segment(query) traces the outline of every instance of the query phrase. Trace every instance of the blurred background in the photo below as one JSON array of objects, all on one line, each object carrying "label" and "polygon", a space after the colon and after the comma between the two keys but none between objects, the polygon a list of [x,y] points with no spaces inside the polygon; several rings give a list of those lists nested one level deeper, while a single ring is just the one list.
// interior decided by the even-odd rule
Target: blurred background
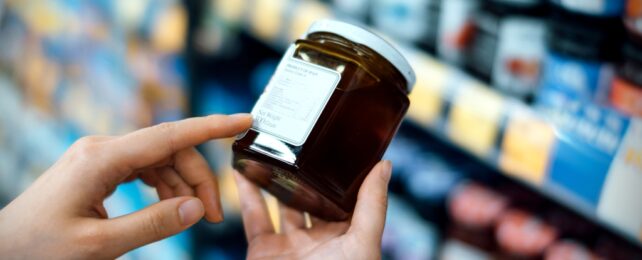
[{"label": "blurred background", "polygon": [[[325,0],[217,0],[201,1],[155,0],[0,0],[0,205],[6,205],[44,171],[79,137],[91,134],[116,135],[161,122],[192,116],[249,111],[271,76],[285,48],[315,20],[330,17],[368,26],[397,44],[411,62],[418,77],[406,120],[384,157],[393,161],[392,192],[382,248],[385,259],[642,259],[642,23],[642,0]],[[230,166],[230,140],[211,142],[199,147],[219,176],[227,221],[216,225],[203,222],[177,236],[144,247],[125,255],[122,259],[243,259],[246,245],[238,212],[238,200]],[[123,185],[105,202],[110,216],[126,214],[157,201],[155,192],[138,181]],[[265,195],[271,210],[277,206],[275,198]]]}]

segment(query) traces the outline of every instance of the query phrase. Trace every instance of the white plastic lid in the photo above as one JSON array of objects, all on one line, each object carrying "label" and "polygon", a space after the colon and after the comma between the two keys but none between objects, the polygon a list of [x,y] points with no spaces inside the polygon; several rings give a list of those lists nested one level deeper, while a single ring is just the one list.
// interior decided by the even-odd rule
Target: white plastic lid
[{"label": "white plastic lid", "polygon": [[374,33],[364,28],[348,23],[327,19],[323,19],[314,22],[308,29],[305,36],[317,32],[327,32],[336,34],[349,40],[366,46],[370,48],[386,59],[403,75],[407,82],[407,89],[410,93],[415,83],[416,79],[415,73],[409,63],[399,51],[388,42]]}]

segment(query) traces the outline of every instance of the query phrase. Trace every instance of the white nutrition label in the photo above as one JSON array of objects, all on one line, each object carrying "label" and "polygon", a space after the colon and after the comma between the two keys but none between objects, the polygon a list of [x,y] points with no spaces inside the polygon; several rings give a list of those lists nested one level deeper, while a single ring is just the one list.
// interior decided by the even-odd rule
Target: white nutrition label
[{"label": "white nutrition label", "polygon": [[291,52],[289,51],[282,60],[263,93],[252,110],[254,121],[252,128],[260,132],[269,134],[292,145],[299,146],[305,142],[339,81],[341,76],[338,72],[291,57]]}]

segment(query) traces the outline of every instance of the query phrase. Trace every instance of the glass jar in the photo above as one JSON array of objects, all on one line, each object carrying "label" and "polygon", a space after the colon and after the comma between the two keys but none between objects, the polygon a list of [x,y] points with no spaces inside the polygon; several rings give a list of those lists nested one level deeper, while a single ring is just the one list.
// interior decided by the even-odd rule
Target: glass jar
[{"label": "glass jar", "polygon": [[415,81],[414,72],[404,57],[387,42],[366,29],[346,23],[330,20],[322,20],[314,23],[303,38],[291,45],[279,64],[276,71],[252,111],[254,123],[251,129],[237,139],[233,146],[234,155],[233,164],[234,168],[287,205],[327,220],[342,220],[347,218],[354,208],[358,191],[364,179],[374,165],[379,161],[399,126],[409,106],[408,94]]}]

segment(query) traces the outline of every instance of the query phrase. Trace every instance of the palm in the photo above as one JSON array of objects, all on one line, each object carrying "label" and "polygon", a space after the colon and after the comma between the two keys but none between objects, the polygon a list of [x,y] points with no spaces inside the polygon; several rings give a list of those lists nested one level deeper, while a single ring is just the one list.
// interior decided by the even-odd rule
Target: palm
[{"label": "palm", "polygon": [[[239,174],[236,175],[241,201],[243,219],[248,245],[247,259],[269,259],[276,258],[299,259],[375,259],[380,258],[380,246],[385,218],[387,195],[387,183],[389,179],[389,164],[379,163],[372,171],[362,185],[353,217],[350,221],[336,222],[327,222],[311,216],[311,227],[306,227],[304,214],[279,203],[281,231],[276,233],[269,219],[267,208],[258,188],[252,184]],[[387,175],[378,173],[388,171]]]},{"label": "palm", "polygon": [[342,222],[338,223],[331,223],[322,227],[316,227],[309,229],[301,229],[290,231],[284,234],[267,234],[256,237],[249,242],[248,255],[248,259],[281,258],[285,257],[298,258],[305,256],[318,255],[333,256],[325,259],[335,259],[348,258],[344,252],[342,246],[344,241],[348,240],[348,236],[344,235],[347,228],[347,223]]}]

